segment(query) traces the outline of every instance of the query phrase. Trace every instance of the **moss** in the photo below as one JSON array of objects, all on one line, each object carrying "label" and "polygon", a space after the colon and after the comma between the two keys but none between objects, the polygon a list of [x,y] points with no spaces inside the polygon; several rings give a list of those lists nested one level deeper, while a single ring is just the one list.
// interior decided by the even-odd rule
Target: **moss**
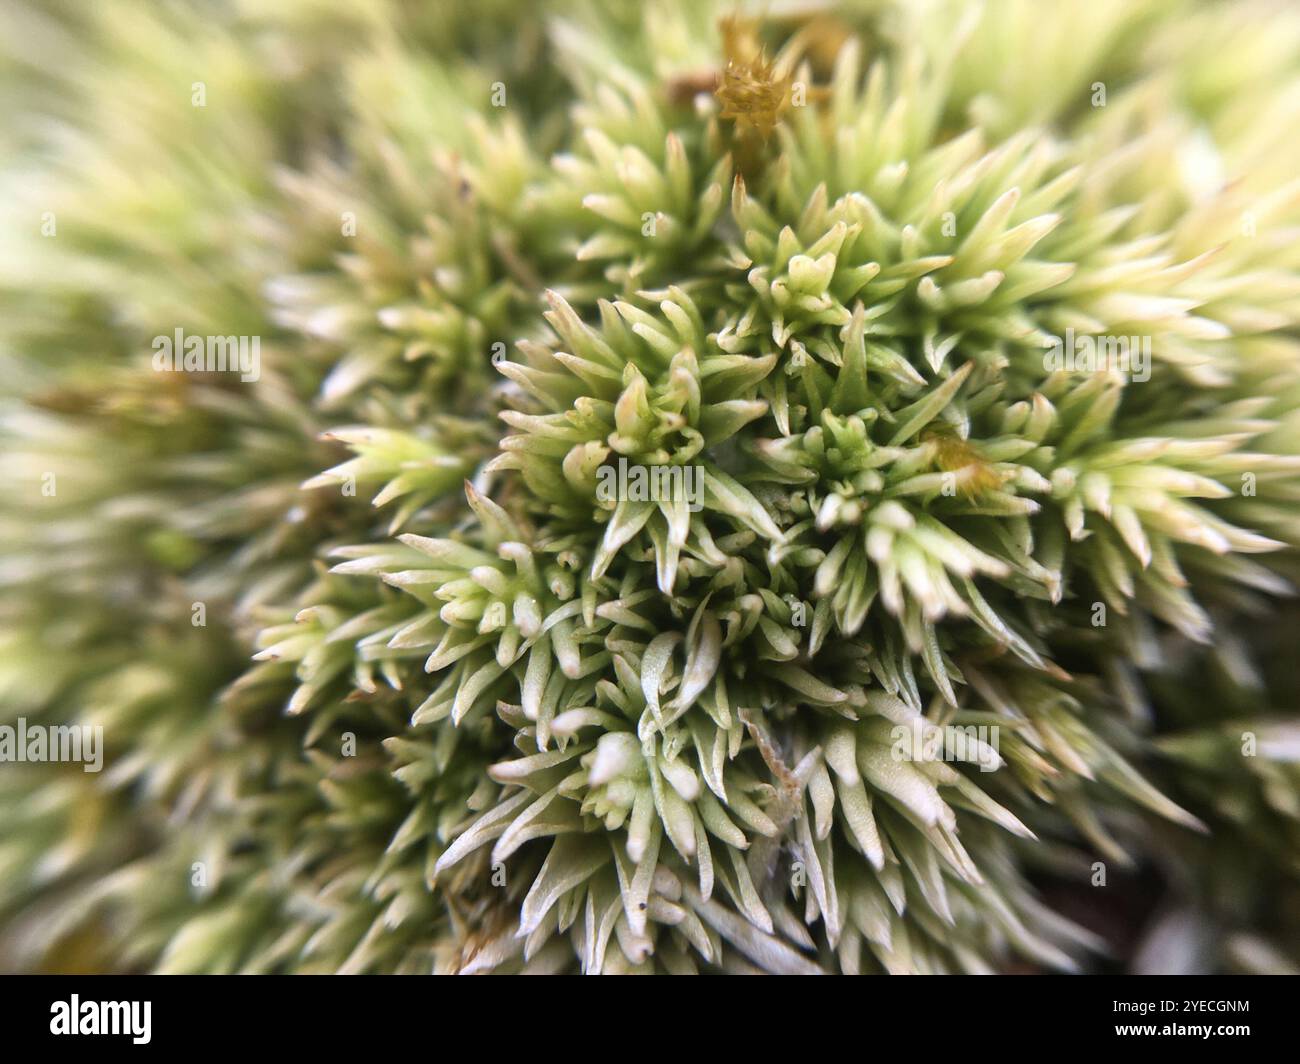
[{"label": "moss", "polygon": [[[1299,538],[1298,193],[1286,138],[1300,72],[1300,21],[1274,5],[1102,0],[1055,5],[863,4],[752,20],[714,3],[488,5],[475,11],[302,2],[276,8],[67,4],[22,14],[0,81],[17,123],[2,199],[15,244],[0,266],[4,364],[0,689],[16,718],[104,727],[106,770],[39,764],[0,773],[0,952],[10,967],[187,971],[951,971],[1092,969],[1109,945],[1141,958],[1146,911],[1125,892],[1153,881],[1207,932],[1196,966],[1267,971],[1291,965],[1300,787],[1284,632]],[[150,344],[177,332],[258,338],[256,373],[155,373]],[[1137,338],[1142,363],[1060,360],[1066,338]],[[609,474],[630,464],[669,492],[642,497]]]}]

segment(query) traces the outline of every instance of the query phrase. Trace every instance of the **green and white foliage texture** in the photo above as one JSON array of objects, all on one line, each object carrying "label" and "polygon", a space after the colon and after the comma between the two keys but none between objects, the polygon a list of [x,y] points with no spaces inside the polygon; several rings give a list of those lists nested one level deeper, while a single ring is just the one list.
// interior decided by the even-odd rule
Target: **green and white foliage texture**
[{"label": "green and white foliage texture", "polygon": [[[106,765],[0,764],[0,953],[12,968],[189,972],[948,972],[1089,970],[1115,961],[1112,941],[1083,925],[1137,875],[1200,930],[1187,970],[1292,970],[1300,954],[1300,731],[1290,609],[1300,517],[1300,16],[1283,3],[1096,0],[755,5],[707,0],[436,3],[324,0],[213,4],[5,4],[0,367],[0,681],[4,719],[103,726]],[[157,372],[150,339],[174,331],[260,337],[261,375]],[[699,471],[699,503],[604,496],[598,471],[618,463]],[[1048,367],[1048,344],[1067,334],[1148,341],[1149,380],[1113,367]],[[898,727],[932,737],[949,725],[997,729],[959,761],[897,755]]]}]

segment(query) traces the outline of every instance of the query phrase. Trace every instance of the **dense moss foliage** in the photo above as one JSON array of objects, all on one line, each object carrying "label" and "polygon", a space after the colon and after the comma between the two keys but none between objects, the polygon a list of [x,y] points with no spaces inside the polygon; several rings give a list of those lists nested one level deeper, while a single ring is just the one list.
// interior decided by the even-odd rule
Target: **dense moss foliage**
[{"label": "dense moss foliage", "polygon": [[[716,1],[170,3],[6,5],[0,339],[0,689],[5,723],[103,727],[104,770],[57,762],[0,764],[0,955],[9,968],[199,972],[649,971],[902,972],[1096,969],[1289,971],[1300,957],[1300,721],[1291,606],[1300,518],[1300,19],[1282,4],[1096,0],[738,6]],[[231,369],[181,357],[184,337],[244,338],[257,363]]]}]

